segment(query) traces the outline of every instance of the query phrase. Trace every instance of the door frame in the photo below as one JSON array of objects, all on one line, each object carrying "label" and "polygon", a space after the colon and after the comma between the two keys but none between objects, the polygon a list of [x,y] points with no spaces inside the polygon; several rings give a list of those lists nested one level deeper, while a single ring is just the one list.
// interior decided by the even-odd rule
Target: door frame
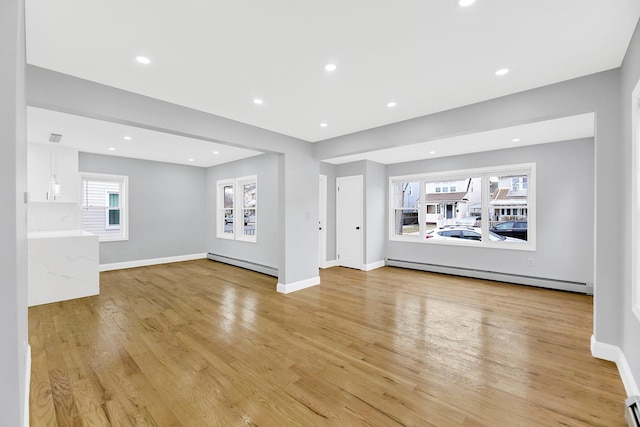
[{"label": "door frame", "polygon": [[320,174],[319,177],[319,268],[327,268],[327,176]]}]

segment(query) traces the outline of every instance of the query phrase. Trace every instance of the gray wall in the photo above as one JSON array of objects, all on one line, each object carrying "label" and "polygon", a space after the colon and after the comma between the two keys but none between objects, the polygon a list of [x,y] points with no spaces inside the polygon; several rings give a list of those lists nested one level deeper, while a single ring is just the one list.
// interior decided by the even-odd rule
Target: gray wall
[{"label": "gray wall", "polygon": [[24,425],[26,379],[27,317],[26,272],[26,216],[23,194],[26,190],[26,110],[24,90],[25,86],[25,77],[24,1],[7,0],[0,3],[0,183],[0,197],[3,202],[0,211],[0,223],[4,225],[0,230],[0,341],[0,426],[15,427]]},{"label": "gray wall", "polygon": [[[625,160],[622,166],[624,173],[623,182],[625,186],[622,193],[625,197],[621,201],[623,216],[622,224],[630,224],[634,221],[638,223],[638,218],[631,219],[632,208],[631,204],[632,156],[632,125],[631,94],[640,80],[640,24],[639,24],[628,49],[621,71],[621,98],[623,141],[622,156]],[[622,321],[619,328],[623,333],[621,346],[636,381],[636,385],[640,386],[640,322],[632,313],[629,302],[632,301],[632,285],[631,270],[632,266],[631,251],[631,233],[623,233],[624,238],[623,242],[623,292],[620,304],[622,315]]]},{"label": "gray wall", "polygon": [[70,76],[33,66],[27,66],[27,103],[32,106],[146,128],[154,130],[268,152],[283,154],[279,158],[279,233],[278,246],[272,250],[279,254],[278,269],[278,282],[284,285],[314,282],[318,280],[318,186],[319,164],[314,158],[311,143],[221,117]]},{"label": "gray wall", "polygon": [[[386,168],[389,176],[476,168],[536,162],[536,251],[530,251],[438,245],[393,241],[388,242],[387,258],[416,262],[425,262],[442,265],[562,280],[593,283],[593,259],[594,197],[593,193],[594,175],[594,141],[589,139],[543,144],[513,149],[501,150],[391,165]],[[534,266],[527,266],[530,258]]]},{"label": "gray wall", "polygon": [[125,175],[129,177],[129,239],[125,241],[100,242],[100,264],[103,264],[207,253],[206,238],[203,232],[206,227],[205,204],[206,168],[113,156],[79,153],[79,171],[87,172]]},{"label": "gray wall", "polygon": [[365,209],[366,223],[365,234],[366,238],[365,253],[365,264],[369,264],[384,261],[386,257],[385,253],[387,238],[385,231],[387,228],[387,209],[386,196],[388,189],[386,173],[386,166],[372,161],[365,161]]},{"label": "gray wall", "polygon": [[320,162],[320,174],[327,176],[327,214],[326,229],[327,233],[326,252],[326,260],[329,262],[336,261],[337,257],[336,252],[336,169],[335,165],[324,162]]},{"label": "gray wall", "polygon": [[[267,154],[208,168],[206,174],[206,208],[207,228],[206,239],[208,252],[252,262],[278,269],[279,253],[273,249],[278,247],[279,237],[279,223],[280,213],[278,209],[279,199],[279,155],[273,154]],[[217,180],[238,178],[251,175],[257,175],[258,183],[258,210],[257,243],[217,238],[216,222],[217,212]]]}]

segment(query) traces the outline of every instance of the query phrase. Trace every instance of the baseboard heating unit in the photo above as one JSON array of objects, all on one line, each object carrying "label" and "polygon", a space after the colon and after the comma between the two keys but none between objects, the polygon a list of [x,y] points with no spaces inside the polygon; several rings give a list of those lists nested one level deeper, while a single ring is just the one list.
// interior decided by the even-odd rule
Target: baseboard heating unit
[{"label": "baseboard heating unit", "polygon": [[585,283],[553,279],[522,275],[481,270],[426,263],[415,262],[392,259],[387,259],[386,266],[405,268],[444,274],[510,283],[526,285],[593,295],[593,285]]},{"label": "baseboard heating unit", "polygon": [[625,416],[627,423],[628,427],[640,427],[640,396],[631,396],[626,399],[626,403]]},{"label": "baseboard heating unit", "polygon": [[235,266],[247,269],[253,271],[272,276],[278,277],[278,271],[276,268],[244,260],[211,253],[207,253],[207,258],[211,260]]}]

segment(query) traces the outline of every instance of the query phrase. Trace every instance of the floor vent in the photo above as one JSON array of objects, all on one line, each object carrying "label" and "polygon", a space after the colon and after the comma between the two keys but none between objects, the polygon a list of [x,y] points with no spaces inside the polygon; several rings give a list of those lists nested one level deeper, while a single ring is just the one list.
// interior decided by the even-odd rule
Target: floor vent
[{"label": "floor vent", "polygon": [[626,405],[625,416],[627,423],[628,427],[640,427],[640,396],[631,396],[625,400]]}]

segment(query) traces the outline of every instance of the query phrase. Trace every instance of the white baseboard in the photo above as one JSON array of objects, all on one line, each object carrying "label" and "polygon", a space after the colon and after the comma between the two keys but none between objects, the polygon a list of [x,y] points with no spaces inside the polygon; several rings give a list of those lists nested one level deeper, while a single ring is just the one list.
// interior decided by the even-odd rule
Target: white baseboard
[{"label": "white baseboard", "polygon": [[286,294],[297,291],[314,286],[319,285],[320,283],[320,277],[316,276],[311,278],[300,281],[287,284],[277,283],[277,292]]},{"label": "white baseboard", "polygon": [[[360,270],[364,271],[368,271],[382,267],[384,267],[386,264],[384,260],[380,260],[382,261],[377,261],[372,263],[366,264],[362,264]],[[332,260],[331,261],[327,261],[322,265],[319,267],[323,269],[325,268],[329,268],[339,266],[339,264],[338,260]]]},{"label": "white baseboard", "polygon": [[322,269],[334,267],[338,265],[338,261],[336,260],[332,260],[330,261],[325,261],[323,265],[320,266]]},{"label": "white baseboard", "polygon": [[620,348],[616,346],[604,343],[597,342],[592,334],[591,341],[591,352],[594,357],[614,362],[616,364],[623,383],[628,396],[636,395],[640,395],[640,391],[631,371],[630,367],[624,354]]},{"label": "white baseboard", "polygon": [[25,353],[26,351],[25,358],[25,380],[24,413],[23,419],[24,421],[24,427],[29,427],[30,423],[30,412],[29,408],[30,390],[31,364],[31,347],[27,343]]},{"label": "white baseboard", "polygon": [[124,262],[105,264],[101,264],[99,267],[99,271],[103,272],[104,271],[132,268],[139,267],[162,264],[208,258],[206,253],[201,254],[194,254],[161,258],[139,260]]},{"label": "white baseboard", "polygon": [[364,264],[362,270],[364,271],[368,271],[379,268],[383,267],[386,265],[384,260],[380,260],[372,263],[366,264]]}]

